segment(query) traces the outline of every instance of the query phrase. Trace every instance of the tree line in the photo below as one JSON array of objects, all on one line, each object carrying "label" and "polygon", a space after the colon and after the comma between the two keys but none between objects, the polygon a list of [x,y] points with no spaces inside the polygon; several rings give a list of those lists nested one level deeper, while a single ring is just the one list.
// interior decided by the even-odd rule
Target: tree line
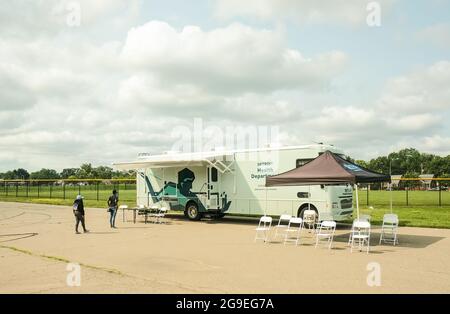
[{"label": "tree line", "polygon": [[432,174],[436,177],[450,177],[450,155],[443,157],[434,154],[422,153],[413,148],[407,148],[399,151],[391,153],[386,156],[380,156],[369,161],[359,160],[352,160],[357,164],[374,171],[386,174],[398,175],[402,175],[407,178],[412,178],[417,177],[422,174]]},{"label": "tree line", "polygon": [[0,173],[0,179],[9,180],[41,180],[46,179],[57,180],[64,179],[68,180],[73,179],[135,179],[135,172],[131,171],[114,171],[111,167],[103,166],[93,167],[91,163],[81,164],[80,168],[67,168],[59,172],[53,169],[44,168],[38,171],[29,173],[26,169],[21,168],[5,172],[6,173]]}]

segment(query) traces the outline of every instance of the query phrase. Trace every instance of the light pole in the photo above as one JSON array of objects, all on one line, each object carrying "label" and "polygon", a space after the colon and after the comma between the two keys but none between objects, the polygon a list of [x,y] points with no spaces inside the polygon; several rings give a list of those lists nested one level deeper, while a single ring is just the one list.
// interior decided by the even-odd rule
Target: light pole
[{"label": "light pole", "polygon": [[389,158],[389,172],[390,180],[389,184],[390,196],[390,211],[392,215],[393,210],[392,205],[393,201],[392,196],[392,159],[394,158]]}]

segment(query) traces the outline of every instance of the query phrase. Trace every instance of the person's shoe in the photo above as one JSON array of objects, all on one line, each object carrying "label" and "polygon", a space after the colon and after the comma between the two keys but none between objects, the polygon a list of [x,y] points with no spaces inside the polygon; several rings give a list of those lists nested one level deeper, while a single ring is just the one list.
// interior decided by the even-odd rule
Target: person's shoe
[{"label": "person's shoe", "polygon": [[80,234],[80,232],[78,231],[74,232],[77,234]]},{"label": "person's shoe", "polygon": [[84,230],[84,233],[89,233],[91,231],[87,230]]}]

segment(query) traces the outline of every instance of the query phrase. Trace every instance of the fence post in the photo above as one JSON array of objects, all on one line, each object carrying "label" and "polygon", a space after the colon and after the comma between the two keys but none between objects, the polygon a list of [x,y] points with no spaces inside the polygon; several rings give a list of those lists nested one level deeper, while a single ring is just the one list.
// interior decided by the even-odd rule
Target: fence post
[{"label": "fence post", "polygon": [[29,194],[29,183],[27,180],[26,185],[26,198],[28,198]]},{"label": "fence post", "polygon": [[18,183],[16,183],[16,199],[18,196]]},{"label": "fence post", "polygon": [[406,204],[408,207],[409,203],[408,188],[408,186],[405,187],[406,193]]},{"label": "fence post", "polygon": [[99,201],[99,183],[97,180],[96,189],[97,197],[97,201]]},{"label": "fence post", "polygon": [[7,184],[6,187],[6,197],[8,197],[9,184]]},{"label": "fence post", "polygon": [[52,185],[50,182],[50,200],[52,197]]},{"label": "fence post", "polygon": [[81,195],[81,182],[78,182],[78,194]]},{"label": "fence post", "polygon": [[437,187],[438,185],[439,193],[439,206],[442,206],[441,191],[441,187],[438,181]]},{"label": "fence post", "polygon": [[65,200],[66,199],[65,186],[65,182],[62,182],[63,188],[63,199]]},{"label": "fence post", "polygon": [[37,183],[37,197],[40,198],[40,185],[38,180]]}]

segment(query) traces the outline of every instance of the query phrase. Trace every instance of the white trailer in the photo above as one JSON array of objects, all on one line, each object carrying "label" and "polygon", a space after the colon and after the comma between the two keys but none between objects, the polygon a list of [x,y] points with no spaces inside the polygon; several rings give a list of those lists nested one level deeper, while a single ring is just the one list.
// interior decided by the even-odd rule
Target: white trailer
[{"label": "white trailer", "polygon": [[284,147],[271,147],[255,149],[223,151],[217,150],[199,153],[184,153],[170,152],[160,155],[142,155],[136,161],[113,164],[119,169],[134,169],[137,173],[137,205],[151,206],[165,203],[173,210],[181,210],[190,220],[198,220],[205,216],[222,217],[227,214],[236,214],[248,216],[272,215],[277,216],[285,213],[302,217],[305,209],[311,208],[319,214],[319,220],[331,220],[341,221],[350,218],[353,212],[353,191],[351,185],[319,186],[265,187],[265,176],[278,174],[305,164],[327,150],[340,154],[344,153],[332,145],[311,145]]}]

